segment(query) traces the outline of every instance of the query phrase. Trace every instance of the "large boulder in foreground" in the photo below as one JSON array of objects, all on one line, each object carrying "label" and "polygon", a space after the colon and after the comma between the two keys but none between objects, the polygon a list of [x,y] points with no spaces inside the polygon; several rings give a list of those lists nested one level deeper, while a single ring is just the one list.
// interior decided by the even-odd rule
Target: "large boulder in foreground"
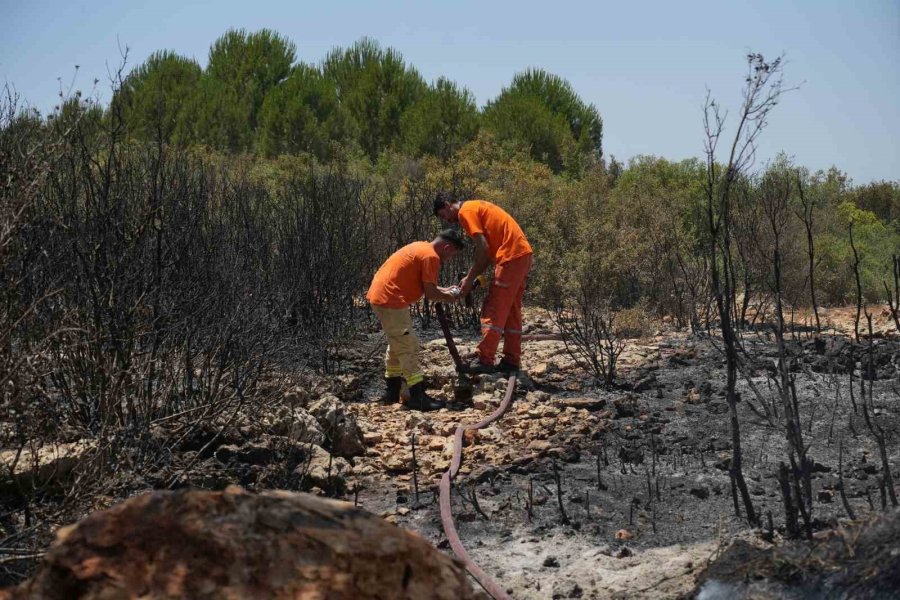
[{"label": "large boulder in foreground", "polygon": [[110,509],[91,514],[77,524],[61,529],[34,577],[16,588],[0,591],[0,599],[80,599],[103,600],[191,598],[332,600],[371,599],[475,599],[475,594],[460,563],[438,551],[421,538],[350,505],[305,494],[273,491],[255,495],[235,486],[220,492],[198,491],[153,492],[126,501]]}]

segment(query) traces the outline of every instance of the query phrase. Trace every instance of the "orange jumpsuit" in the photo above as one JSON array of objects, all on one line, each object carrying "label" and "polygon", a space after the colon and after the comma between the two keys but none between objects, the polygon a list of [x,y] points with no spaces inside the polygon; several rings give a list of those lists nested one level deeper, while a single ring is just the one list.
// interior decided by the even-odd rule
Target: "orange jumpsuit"
[{"label": "orange jumpsuit", "polygon": [[515,220],[501,208],[491,203],[479,200],[467,200],[460,207],[457,217],[460,224],[468,236],[472,237],[479,233],[485,236],[488,246],[488,254],[494,265],[494,277],[483,306],[481,318],[482,339],[477,348],[480,362],[493,365],[501,336],[504,340],[503,361],[519,367],[521,359],[522,303],[527,277],[533,262],[533,252],[522,230]]}]

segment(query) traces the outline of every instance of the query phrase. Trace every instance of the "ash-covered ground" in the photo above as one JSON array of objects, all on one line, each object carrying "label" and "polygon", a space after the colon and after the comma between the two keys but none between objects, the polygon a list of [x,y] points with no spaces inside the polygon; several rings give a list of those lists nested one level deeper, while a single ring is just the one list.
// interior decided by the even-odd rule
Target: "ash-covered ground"
[{"label": "ash-covered ground", "polygon": [[[779,353],[767,326],[743,332],[742,375],[737,385],[745,477],[761,526],[752,527],[735,511],[728,468],[732,450],[721,343],[716,335],[695,335],[664,324],[652,335],[628,340],[614,387],[603,388],[575,363],[562,341],[528,341],[513,405],[500,421],[467,436],[463,467],[454,484],[452,503],[458,531],[472,558],[516,598],[896,598],[900,573],[900,513],[893,507],[874,431],[883,431],[896,489],[900,474],[900,341],[887,315],[876,316],[873,340],[852,341],[850,312],[837,310],[824,313],[834,327],[819,336],[806,329],[790,334],[787,346],[805,443],[812,463],[813,541],[785,539],[785,514],[776,470],[787,459],[783,415],[776,384]],[[498,374],[461,381],[437,326],[419,331],[431,395],[454,401],[451,408],[425,414],[380,404],[383,338],[374,325],[339,354],[341,374],[288,373],[271,384],[267,402],[250,402],[197,426],[189,413],[158,420],[149,430],[145,454],[120,456],[115,478],[93,485],[79,476],[80,466],[96,457],[97,439],[72,435],[24,453],[0,447],[0,462],[13,467],[0,489],[2,548],[0,584],[18,583],[32,571],[58,528],[133,495],[155,489],[190,487],[221,489],[235,483],[252,491],[274,489],[300,490],[345,499],[421,535],[450,553],[438,515],[437,482],[448,466],[457,424],[479,421],[497,408],[509,382]],[[529,310],[525,333],[554,334],[548,317]],[[18,490],[33,484],[45,491],[24,505]],[[472,350],[476,341],[472,333],[456,332],[462,351]],[[840,461],[845,495],[852,519],[841,497]],[[864,393],[872,427],[863,418]]]},{"label": "ash-covered ground", "polygon": [[[824,579],[815,573],[792,572],[784,583],[769,571],[759,576],[768,586],[723,583],[721,572],[712,578],[705,572],[736,540],[760,551],[783,546],[785,517],[777,474],[779,462],[788,460],[780,401],[776,385],[778,352],[772,336],[764,328],[744,334],[743,376],[738,384],[744,474],[762,527],[754,528],[735,513],[728,468],[732,447],[725,391],[724,361],[716,338],[669,330],[647,338],[630,340],[621,362],[617,389],[601,389],[578,368],[560,341],[527,341],[515,404],[502,420],[468,438],[463,469],[454,486],[453,507],[459,533],[474,560],[518,598],[674,598],[694,596],[702,587],[702,598],[804,596]],[[840,449],[846,498],[858,522],[890,510],[891,500],[885,488],[878,446],[862,415],[862,387],[871,392],[875,424],[887,431],[887,450],[895,481],[900,481],[900,426],[900,341],[884,336],[854,344],[843,332],[817,336],[800,331],[788,341],[804,437],[813,466],[813,524],[817,540],[852,525],[841,500],[838,468]],[[507,380],[493,375],[474,379],[472,403],[465,408],[422,415],[372,403],[357,404],[357,415],[370,443],[366,456],[356,459],[355,474],[363,488],[358,497],[360,505],[420,533],[440,547],[447,548],[437,509],[436,483],[447,464],[456,423],[480,420],[500,402]],[[439,332],[423,331],[433,395],[450,399],[459,385]],[[412,434],[416,435],[418,500],[413,487]],[[547,333],[551,325],[539,316],[532,321],[532,332]],[[834,552],[829,572],[839,569],[841,558]],[[889,597],[896,592],[885,588],[872,597]],[[461,340],[464,351],[475,341],[469,337]],[[377,383],[366,395],[376,395]]]}]

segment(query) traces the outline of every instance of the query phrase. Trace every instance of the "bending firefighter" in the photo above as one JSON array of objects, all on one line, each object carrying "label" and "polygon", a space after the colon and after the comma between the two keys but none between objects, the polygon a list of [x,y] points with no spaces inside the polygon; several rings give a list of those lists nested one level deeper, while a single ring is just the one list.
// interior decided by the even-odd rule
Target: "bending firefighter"
[{"label": "bending firefighter", "polygon": [[385,372],[386,392],[381,401],[388,403],[399,403],[402,380],[406,380],[410,393],[408,408],[424,411],[436,410],[444,407],[444,403],[432,400],[425,393],[424,378],[418,360],[419,342],[412,325],[409,307],[423,296],[432,301],[453,302],[459,298],[459,287],[442,288],[437,286],[438,276],[441,262],[451,259],[463,246],[463,240],[456,231],[447,229],[431,242],[419,241],[404,246],[391,255],[376,273],[366,296],[382,326],[388,341]]},{"label": "bending firefighter", "polygon": [[[477,357],[465,367],[472,373],[488,373],[497,370],[509,372],[517,371],[521,363],[522,303],[527,277],[533,261],[532,249],[518,223],[500,207],[482,200],[455,201],[448,192],[439,192],[434,201],[434,214],[446,222],[459,223],[467,235],[473,240],[475,247],[474,263],[459,284],[462,296],[466,296],[471,290],[477,278],[486,270],[490,263],[494,263],[493,280],[482,308],[481,321],[482,338],[477,348]],[[494,362],[501,335],[504,341],[502,359],[495,368]]]}]

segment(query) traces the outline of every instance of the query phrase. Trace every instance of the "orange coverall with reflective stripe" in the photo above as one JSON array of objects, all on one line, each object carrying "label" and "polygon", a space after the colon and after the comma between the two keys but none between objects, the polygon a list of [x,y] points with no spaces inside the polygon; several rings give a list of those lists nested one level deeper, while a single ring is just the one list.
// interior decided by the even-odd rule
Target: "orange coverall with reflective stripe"
[{"label": "orange coverall with reflective stripe", "polygon": [[458,219],[466,234],[472,237],[480,233],[484,235],[488,244],[489,257],[494,263],[494,277],[483,306],[481,318],[482,338],[477,348],[480,362],[493,365],[501,336],[504,340],[503,361],[518,366],[521,360],[522,303],[527,277],[533,261],[532,249],[517,222],[501,208],[488,202],[477,200],[470,200],[463,203],[458,214]]},{"label": "orange coverall with reflective stripe", "polygon": [[530,253],[502,264],[495,265],[494,277],[483,306],[481,318],[482,338],[477,348],[480,362],[493,365],[501,334],[503,338],[503,361],[509,364],[519,366],[521,361],[522,309],[522,302],[528,274],[532,265],[533,257]]}]

